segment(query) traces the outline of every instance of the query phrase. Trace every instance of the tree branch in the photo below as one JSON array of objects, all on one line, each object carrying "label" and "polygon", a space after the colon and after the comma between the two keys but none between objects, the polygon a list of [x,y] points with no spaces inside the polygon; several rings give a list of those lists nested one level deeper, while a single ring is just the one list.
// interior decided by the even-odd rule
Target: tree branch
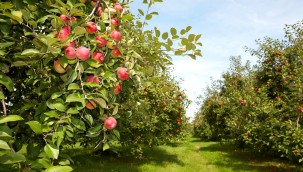
[{"label": "tree branch", "polygon": [[[6,116],[7,116],[7,111],[5,101],[4,99],[1,100],[3,109],[3,115]],[[2,86],[0,86],[0,91],[3,92]]]}]

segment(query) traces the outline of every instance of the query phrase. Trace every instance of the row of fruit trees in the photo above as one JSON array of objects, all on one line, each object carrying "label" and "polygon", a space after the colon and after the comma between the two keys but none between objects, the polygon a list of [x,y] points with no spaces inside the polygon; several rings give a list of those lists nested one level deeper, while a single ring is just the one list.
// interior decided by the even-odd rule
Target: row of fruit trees
[{"label": "row of fruit trees", "polygon": [[194,125],[194,134],[204,139],[215,140],[229,140],[234,141],[239,147],[248,146],[262,152],[277,156],[280,156],[299,163],[303,163],[303,76],[303,21],[293,25],[288,25],[285,29],[285,40],[281,41],[269,38],[257,41],[259,49],[247,49],[251,54],[259,59],[256,65],[252,66],[248,63],[242,66],[240,57],[231,57],[231,68],[222,75],[222,79],[216,81],[206,90],[201,107],[195,116]]}]

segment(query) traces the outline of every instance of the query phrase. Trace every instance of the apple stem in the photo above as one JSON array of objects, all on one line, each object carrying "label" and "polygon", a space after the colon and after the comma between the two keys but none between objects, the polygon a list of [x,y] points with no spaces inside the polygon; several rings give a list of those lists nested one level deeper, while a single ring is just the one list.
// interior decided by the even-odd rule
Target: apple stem
[{"label": "apple stem", "polygon": [[[2,102],[3,112],[3,116],[7,116],[7,111],[5,101],[3,98],[1,101]],[[3,91],[1,85],[0,88],[1,93]]]},{"label": "apple stem", "polygon": [[91,17],[93,16],[93,15],[100,3],[100,0],[98,1],[97,2],[91,13],[86,17],[86,20]]}]

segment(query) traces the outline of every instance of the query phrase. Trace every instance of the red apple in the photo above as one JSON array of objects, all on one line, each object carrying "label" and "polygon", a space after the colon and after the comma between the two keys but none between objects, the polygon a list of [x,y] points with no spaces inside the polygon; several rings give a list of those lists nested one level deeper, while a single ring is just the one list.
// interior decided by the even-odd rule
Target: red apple
[{"label": "red apple", "polygon": [[129,74],[127,72],[127,68],[120,67],[117,71],[118,78],[122,80],[127,80],[129,78]]},{"label": "red apple", "polygon": [[86,108],[87,108],[91,110],[95,108],[95,107],[89,100],[86,104]]},{"label": "red apple", "polygon": [[123,7],[121,5],[121,3],[120,5],[117,1],[114,6],[114,9],[119,10],[121,14],[122,10],[123,12]]},{"label": "red apple", "polygon": [[76,46],[76,42],[68,42],[65,47],[65,48],[70,47],[75,47]]},{"label": "red apple", "polygon": [[67,40],[69,35],[71,32],[71,28],[68,26],[63,26],[61,30],[60,29],[59,39],[62,41],[66,41]]},{"label": "red apple", "polygon": [[120,93],[122,90],[122,86],[121,85],[117,83],[115,86],[114,92],[116,95]]},{"label": "red apple", "polygon": [[101,6],[99,6],[96,11],[98,17],[101,17],[101,14],[103,11]]},{"label": "red apple", "polygon": [[93,34],[93,33],[97,32],[97,25],[93,22],[87,22],[86,25],[87,23],[86,30],[89,34]]},{"label": "red apple", "polygon": [[118,58],[120,55],[121,54],[118,48],[114,48],[111,52],[111,54],[114,58]]},{"label": "red apple", "polygon": [[111,117],[107,117],[104,121],[104,125],[106,129],[111,130],[115,128],[117,124],[117,122],[115,118]]},{"label": "red apple", "polygon": [[99,83],[100,82],[99,78],[98,78],[93,75],[89,75],[86,81],[87,82],[92,82]]},{"label": "red apple", "polygon": [[299,107],[298,110],[299,113],[303,113],[303,107]]},{"label": "red apple", "polygon": [[121,37],[122,37],[121,33],[115,29],[110,33],[110,37],[112,38],[117,42],[121,41]]},{"label": "red apple", "polygon": [[176,122],[179,123],[182,121],[179,119],[177,119]]},{"label": "red apple", "polygon": [[93,59],[94,59],[100,62],[101,64],[104,60],[104,54],[101,52],[97,51],[93,53]]},{"label": "red apple", "polygon": [[77,49],[76,54],[76,56],[80,59],[84,61],[89,59],[90,55],[90,50],[88,48],[81,46]]},{"label": "red apple", "polygon": [[75,51],[74,47],[67,47],[65,50],[65,52],[67,59],[75,59],[76,57],[76,49]]},{"label": "red apple", "polygon": [[73,16],[71,18],[70,16],[70,21],[72,21],[72,22],[77,20],[77,18]]},{"label": "red apple", "polygon": [[63,14],[62,15],[61,13],[60,18],[64,23],[68,23],[70,20],[70,19],[67,15]]},{"label": "red apple", "polygon": [[107,44],[107,40],[99,35],[95,37],[95,41],[96,40],[101,43],[97,44],[98,47],[103,47]]},{"label": "red apple", "polygon": [[65,73],[66,71],[67,70],[63,68],[63,65],[62,67],[59,61],[60,60],[55,60],[54,63],[54,68],[56,72],[61,73]]},{"label": "red apple", "polygon": [[239,100],[240,104],[243,106],[247,105],[246,104],[246,101],[244,100]]},{"label": "red apple", "polygon": [[116,18],[112,18],[111,20],[111,24],[115,26],[119,26],[119,24],[120,24],[118,19]]}]

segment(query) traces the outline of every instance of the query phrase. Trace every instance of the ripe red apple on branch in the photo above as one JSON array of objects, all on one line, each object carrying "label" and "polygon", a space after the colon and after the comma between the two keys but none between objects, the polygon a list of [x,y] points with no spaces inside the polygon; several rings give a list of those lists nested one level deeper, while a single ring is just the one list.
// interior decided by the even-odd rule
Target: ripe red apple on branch
[{"label": "ripe red apple on branch", "polygon": [[122,36],[120,32],[115,29],[110,33],[110,37],[112,38],[117,42],[121,41]]},{"label": "ripe red apple on branch", "polygon": [[96,45],[99,47],[103,47],[107,44],[107,40],[101,36],[99,35],[95,37],[95,41],[96,40],[100,43]]},{"label": "ripe red apple on branch", "polygon": [[107,117],[104,121],[104,125],[106,129],[111,130],[115,128],[117,124],[117,122],[115,118],[111,117]]},{"label": "ripe red apple on branch", "polygon": [[120,52],[118,48],[116,46],[111,52],[112,57],[117,58],[119,57],[121,53]]},{"label": "ripe red apple on branch", "polygon": [[87,27],[86,25],[86,30],[89,34],[93,34],[93,33],[97,32],[97,25],[93,22],[88,22],[86,23]]},{"label": "ripe red apple on branch", "polygon": [[84,61],[89,59],[90,55],[90,50],[87,48],[83,46],[81,46],[77,49],[76,54],[76,55],[79,59]]},{"label": "ripe red apple on branch", "polygon": [[128,69],[123,67],[120,67],[117,72],[118,78],[122,80],[123,82],[123,80],[127,80],[129,78],[129,74],[127,72]]},{"label": "ripe red apple on branch", "polygon": [[99,83],[100,82],[99,78],[98,78],[93,75],[89,75],[86,81],[87,82],[92,82]]},{"label": "ripe red apple on branch", "polygon": [[120,93],[122,91],[122,87],[118,82],[115,86],[114,92],[116,95]]},{"label": "ripe red apple on branch", "polygon": [[70,26],[63,26],[60,31],[59,35],[59,39],[62,41],[66,41],[67,40],[69,35],[71,34],[71,30]]},{"label": "ripe red apple on branch", "polygon": [[96,60],[101,63],[104,61],[104,54],[101,52],[97,51],[93,53],[93,59]]},{"label": "ripe red apple on branch", "polygon": [[76,57],[76,49],[75,51],[74,47],[67,47],[65,50],[65,52],[67,59],[75,59]]}]

